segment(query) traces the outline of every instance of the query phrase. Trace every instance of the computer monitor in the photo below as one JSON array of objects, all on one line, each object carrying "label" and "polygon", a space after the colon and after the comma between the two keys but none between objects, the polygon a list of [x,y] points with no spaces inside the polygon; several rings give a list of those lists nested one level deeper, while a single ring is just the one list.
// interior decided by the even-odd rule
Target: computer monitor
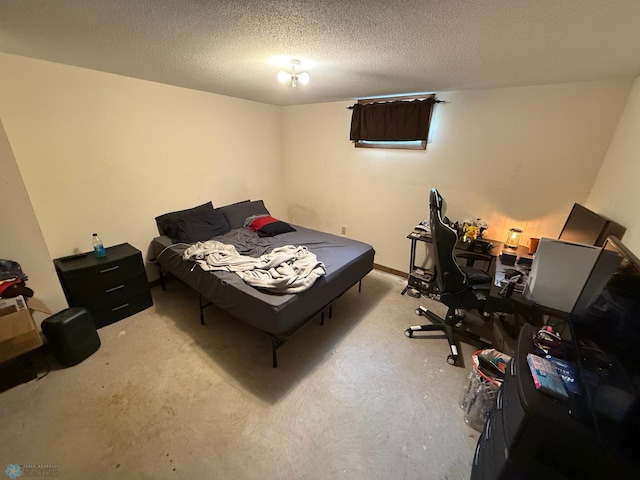
[{"label": "computer monitor", "polygon": [[540,305],[560,311],[568,313],[572,311],[594,267],[602,252],[602,248],[586,244],[546,238],[542,238],[536,251],[523,293],[524,297]]},{"label": "computer monitor", "polygon": [[558,239],[570,242],[582,243],[587,245],[602,246],[609,235],[620,238],[624,235],[626,228],[611,220],[575,202]]}]

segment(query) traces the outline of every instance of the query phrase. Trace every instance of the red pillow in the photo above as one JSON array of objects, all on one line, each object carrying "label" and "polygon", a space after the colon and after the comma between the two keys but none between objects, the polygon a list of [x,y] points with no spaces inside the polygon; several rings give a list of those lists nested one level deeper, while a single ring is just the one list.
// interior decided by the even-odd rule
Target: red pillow
[{"label": "red pillow", "polygon": [[282,221],[280,221],[269,215],[265,215],[255,219],[246,227],[251,231],[257,232],[261,236],[272,236],[283,233],[297,231],[287,223]]},{"label": "red pillow", "polygon": [[258,231],[264,226],[274,222],[279,221],[273,217],[269,215],[265,215],[259,217],[255,219],[249,224],[248,229],[251,231]]}]

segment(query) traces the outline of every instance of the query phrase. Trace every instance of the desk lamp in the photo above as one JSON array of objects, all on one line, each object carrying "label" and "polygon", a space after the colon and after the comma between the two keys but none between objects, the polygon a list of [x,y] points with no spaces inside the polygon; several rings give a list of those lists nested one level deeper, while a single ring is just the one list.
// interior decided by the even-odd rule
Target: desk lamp
[{"label": "desk lamp", "polygon": [[506,239],[504,243],[506,247],[511,248],[518,248],[520,242],[523,234],[523,230],[518,228],[510,228]]}]

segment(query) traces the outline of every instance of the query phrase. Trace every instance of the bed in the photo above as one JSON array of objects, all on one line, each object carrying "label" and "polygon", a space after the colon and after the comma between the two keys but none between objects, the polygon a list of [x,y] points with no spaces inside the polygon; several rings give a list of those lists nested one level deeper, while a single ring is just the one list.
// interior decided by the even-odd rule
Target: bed
[{"label": "bed", "polygon": [[[263,202],[259,200],[242,202],[214,209],[211,202],[194,208],[155,217],[160,236],[152,240],[150,249],[159,268],[162,287],[165,291],[164,277],[167,273],[181,281],[199,293],[200,309],[200,321],[204,326],[204,310],[209,304],[214,304],[239,319],[262,331],[271,337],[273,367],[277,367],[277,349],[307,322],[319,314],[323,324],[325,309],[331,315],[331,303],[357,283],[360,292],[362,278],[372,270],[375,252],[372,246],[362,242],[286,223],[271,217]],[[234,271],[204,271],[195,261],[183,259],[183,254],[190,246],[206,240],[214,240],[226,245],[234,245],[240,254],[257,257],[285,245],[304,246],[324,265],[325,273],[305,290],[298,293],[274,293],[248,285]],[[273,219],[258,231],[249,231],[250,227],[264,221],[266,217]]]}]

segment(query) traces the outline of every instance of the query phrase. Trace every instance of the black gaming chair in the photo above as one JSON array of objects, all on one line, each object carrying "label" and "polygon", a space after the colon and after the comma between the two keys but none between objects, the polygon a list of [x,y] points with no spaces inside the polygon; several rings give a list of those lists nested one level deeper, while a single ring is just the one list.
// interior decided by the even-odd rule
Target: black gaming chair
[{"label": "black gaming chair", "polygon": [[[456,338],[483,348],[490,346],[490,342],[457,326],[464,317],[458,313],[458,309],[477,309],[482,315],[492,279],[490,274],[482,270],[473,268],[472,263],[468,261],[466,266],[458,266],[454,250],[458,240],[457,233],[443,221],[443,217],[446,204],[437,190],[432,188],[430,194],[430,224],[433,250],[434,254],[436,283],[440,297],[440,301],[447,306],[448,310],[444,319],[432,312],[421,306],[415,311],[417,315],[426,316],[433,324],[412,326],[405,330],[405,335],[411,338],[415,332],[426,331],[442,331],[446,336],[452,353],[447,358],[447,362],[453,365],[457,362],[459,351],[456,342]],[[464,255],[469,260],[470,254]]]}]

